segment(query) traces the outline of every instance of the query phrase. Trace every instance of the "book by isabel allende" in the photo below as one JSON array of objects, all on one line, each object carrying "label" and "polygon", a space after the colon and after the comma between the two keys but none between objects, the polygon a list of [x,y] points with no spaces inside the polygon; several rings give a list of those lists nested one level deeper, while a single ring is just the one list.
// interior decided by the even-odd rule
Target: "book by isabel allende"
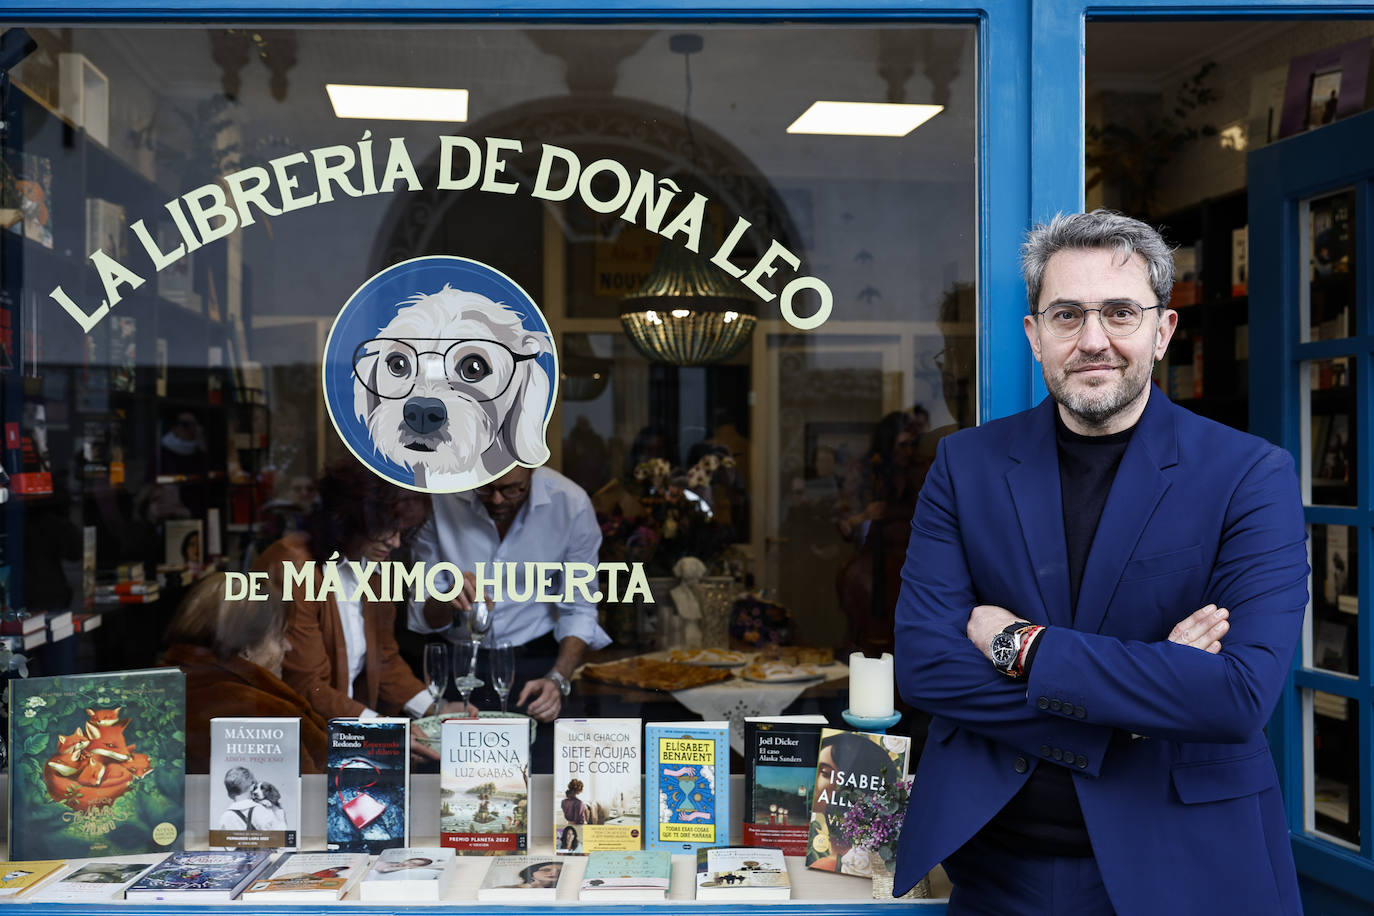
[{"label": "book by isabel allende", "polygon": [[799,716],[785,722],[781,716],[775,719],[746,719],[744,732],[745,792],[742,832],[744,845],[780,848],[786,855],[805,856],[808,839],[809,818],[821,729],[827,721],[821,716]]},{"label": "book by isabel allende", "polygon": [[442,722],[440,773],[440,843],[465,855],[497,855],[526,851],[529,847],[529,720],[504,718],[452,719]]},{"label": "book by isabel allende", "polygon": [[15,859],[77,858],[160,852],[183,847],[185,774],[184,763],[185,675],[175,667],[134,671],[17,679],[10,682],[9,855]]},{"label": "book by isabel allende", "polygon": [[555,724],[553,827],[555,851],[560,854],[577,854],[605,850],[639,850],[643,844],[641,782],[643,771],[642,748],[642,720],[635,718],[558,719]]},{"label": "book by isabel allende", "polygon": [[852,794],[872,792],[881,783],[894,784],[906,776],[910,738],[903,736],[877,734],[825,728],[821,733],[810,819],[806,864],[808,868],[871,878],[871,857],[876,854],[860,847],[853,847],[845,841],[841,827]]},{"label": "book by isabel allende", "polygon": [[297,848],[300,823],[299,717],[232,718],[219,716],[210,722],[209,809],[209,845],[213,848]]},{"label": "book by isabel allende", "polygon": [[326,818],[326,846],[329,851],[379,853],[386,849],[406,846],[409,838],[408,800],[409,766],[409,718],[336,718],[329,721]]},{"label": "book by isabel allende", "polygon": [[651,723],[646,726],[646,796],[651,801],[646,816],[646,848],[667,850],[671,852],[692,852],[701,847],[719,845],[729,841],[729,725],[727,721],[699,722]]}]

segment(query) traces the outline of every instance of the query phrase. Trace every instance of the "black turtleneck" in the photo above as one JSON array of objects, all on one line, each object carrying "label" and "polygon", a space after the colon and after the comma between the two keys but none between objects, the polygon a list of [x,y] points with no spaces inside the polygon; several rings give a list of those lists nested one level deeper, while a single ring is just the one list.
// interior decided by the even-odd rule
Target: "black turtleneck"
[{"label": "black turtleneck", "polygon": [[[1075,612],[1083,574],[1100,519],[1122,458],[1135,427],[1110,435],[1082,436],[1068,429],[1056,408],[1055,417],[1066,553],[1069,576],[1071,611]],[[982,838],[1015,853],[1085,857],[1093,854],[1069,769],[1042,760],[1018,794],[983,829]]]}]

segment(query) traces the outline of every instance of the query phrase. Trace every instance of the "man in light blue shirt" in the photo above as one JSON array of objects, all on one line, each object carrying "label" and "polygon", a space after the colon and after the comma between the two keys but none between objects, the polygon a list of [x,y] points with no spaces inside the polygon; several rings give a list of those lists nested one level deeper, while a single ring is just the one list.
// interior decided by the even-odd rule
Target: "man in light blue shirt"
[{"label": "man in light blue shirt", "polygon": [[[467,587],[462,595],[450,602],[412,602],[409,612],[410,629],[423,633],[443,632],[454,643],[467,636],[456,613],[469,607],[474,595],[474,564],[485,563],[490,577],[493,563],[514,564],[513,584],[502,569],[503,599],[495,603],[491,632],[483,644],[490,646],[506,643],[516,647],[517,687],[522,674],[526,679],[515,700],[533,717],[546,723],[558,717],[570,690],[570,678],[588,649],[600,649],[612,641],[598,624],[597,607],[576,589],[570,601],[548,603],[535,601],[541,592],[563,593],[563,572],[553,573],[552,583],[526,582],[526,563],[597,563],[602,536],[587,492],[550,467],[534,469],[517,466],[490,484],[469,492],[433,496],[433,511],[414,542],[412,557],[427,564],[448,561],[464,570]],[[531,596],[525,600],[511,599],[512,583],[515,594]]]}]

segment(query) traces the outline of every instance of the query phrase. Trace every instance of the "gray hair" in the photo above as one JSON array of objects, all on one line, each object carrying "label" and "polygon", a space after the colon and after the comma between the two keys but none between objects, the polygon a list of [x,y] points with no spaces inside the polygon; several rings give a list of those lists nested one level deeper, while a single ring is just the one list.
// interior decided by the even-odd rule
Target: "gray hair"
[{"label": "gray hair", "polygon": [[1063,249],[1111,249],[1120,256],[1123,263],[1138,253],[1144,259],[1150,284],[1159,305],[1168,306],[1174,279],[1174,264],[1171,249],[1157,230],[1145,223],[1112,210],[1099,209],[1086,213],[1057,213],[1049,222],[1037,225],[1029,231],[1021,250],[1021,263],[1031,315],[1037,311],[1045,269],[1052,255]]}]

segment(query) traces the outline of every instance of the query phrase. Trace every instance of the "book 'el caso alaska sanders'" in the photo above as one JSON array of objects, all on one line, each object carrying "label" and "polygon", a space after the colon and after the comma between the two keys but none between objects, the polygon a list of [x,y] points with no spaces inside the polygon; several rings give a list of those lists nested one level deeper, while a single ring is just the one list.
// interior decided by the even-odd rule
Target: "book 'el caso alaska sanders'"
[{"label": "book 'el caso alaska sanders'", "polygon": [[526,852],[529,847],[529,720],[509,718],[453,718],[442,722],[440,773],[440,846],[452,848],[462,855],[500,855]]},{"label": "book 'el caso alaska sanders'", "polygon": [[9,684],[9,856],[13,859],[75,858],[160,852],[183,848],[185,775],[185,675],[177,668],[16,679]]},{"label": "book 'el caso alaska sanders'", "polygon": [[744,845],[782,849],[785,855],[804,856],[807,848],[809,819],[821,730],[827,722],[823,715],[770,718],[746,718],[744,731],[745,791],[742,833]]},{"label": "book 'el caso alaska sanders'", "polygon": [[210,723],[209,806],[209,845],[213,848],[298,848],[300,810],[299,717],[230,718],[216,717]]},{"label": "book 'el caso alaska sanders'", "polygon": [[408,846],[409,834],[408,805],[409,762],[409,718],[336,718],[329,721],[326,817],[326,847],[328,851],[379,853],[384,849]]},{"label": "book 'el caso alaska sanders'", "polygon": [[643,765],[641,742],[642,720],[635,718],[568,718],[555,721],[553,827],[555,851],[561,854],[642,849],[643,843],[641,788]]},{"label": "book 'el caso alaska sanders'", "polygon": [[646,726],[646,796],[649,800],[646,816],[646,849],[666,849],[671,852],[692,852],[701,847],[729,843],[729,723],[725,721],[704,722],[651,723]]}]

